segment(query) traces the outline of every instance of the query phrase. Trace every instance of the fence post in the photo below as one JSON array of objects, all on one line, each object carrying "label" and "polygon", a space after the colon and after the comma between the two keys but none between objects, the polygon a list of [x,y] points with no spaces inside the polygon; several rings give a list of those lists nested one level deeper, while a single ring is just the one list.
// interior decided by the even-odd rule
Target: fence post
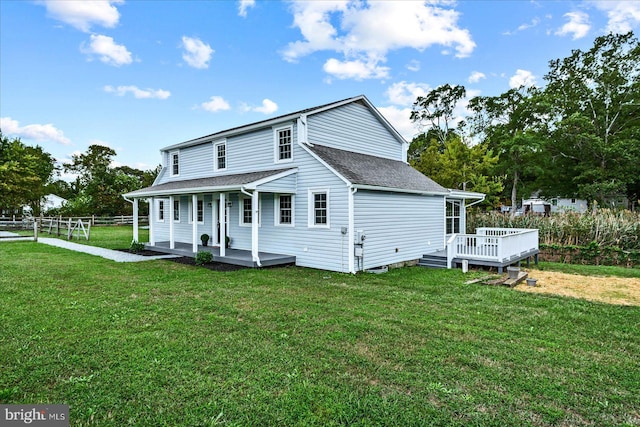
[{"label": "fence post", "polygon": [[34,229],[34,242],[37,242],[38,240],[38,222],[37,217],[34,221],[33,227]]}]

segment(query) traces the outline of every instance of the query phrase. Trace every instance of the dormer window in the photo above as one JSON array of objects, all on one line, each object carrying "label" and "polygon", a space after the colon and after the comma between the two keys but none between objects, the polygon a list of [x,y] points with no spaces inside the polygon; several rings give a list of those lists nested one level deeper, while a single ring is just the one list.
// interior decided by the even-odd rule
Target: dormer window
[{"label": "dormer window", "polygon": [[171,176],[178,176],[179,174],[179,152],[175,151],[177,152],[174,152],[170,153],[170,160]]},{"label": "dormer window", "polygon": [[275,163],[286,162],[291,162],[293,159],[292,129],[292,126],[286,126],[288,127],[278,128],[274,129],[275,149]]}]

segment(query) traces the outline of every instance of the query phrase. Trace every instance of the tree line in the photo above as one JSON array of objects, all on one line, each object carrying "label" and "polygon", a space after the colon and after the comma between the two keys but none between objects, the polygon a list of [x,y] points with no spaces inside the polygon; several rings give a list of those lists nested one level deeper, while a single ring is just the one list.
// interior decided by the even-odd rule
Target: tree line
[{"label": "tree line", "polygon": [[519,197],[528,197],[536,191],[543,197],[566,197],[587,199],[591,203],[607,204],[612,196],[624,196],[631,202],[637,201],[640,194],[640,46],[637,38],[631,33],[599,36],[588,51],[574,50],[569,57],[550,61],[545,87],[513,88],[498,96],[477,96],[468,101],[466,118],[454,114],[467,95],[464,86],[445,84],[416,99],[410,119],[427,130],[413,139],[408,153],[410,164],[446,187],[487,193],[486,207],[496,207],[503,203],[515,207]]},{"label": "tree line", "polygon": [[[55,194],[68,200],[63,207],[46,213],[68,216],[82,216],[95,215],[99,216],[132,215],[132,205],[121,197],[123,193],[146,187],[151,186],[160,170],[160,164],[156,169],[144,171],[126,166],[111,166],[116,153],[112,148],[99,145],[90,145],[85,153],[73,155],[70,162],[57,166],[54,158],[39,146],[34,147],[26,145],[18,138],[8,138],[0,131],[0,210],[5,213],[21,213],[23,206],[30,206],[35,215],[39,215],[44,197],[49,194]],[[71,183],[60,178],[61,172],[72,173],[77,177]],[[142,215],[145,207],[141,206]]]}]

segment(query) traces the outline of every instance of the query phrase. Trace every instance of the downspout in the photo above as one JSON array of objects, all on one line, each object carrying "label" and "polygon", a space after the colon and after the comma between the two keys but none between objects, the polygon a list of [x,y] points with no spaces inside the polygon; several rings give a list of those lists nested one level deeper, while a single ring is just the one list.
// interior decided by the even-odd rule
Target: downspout
[{"label": "downspout", "polygon": [[355,265],[354,267],[355,259],[355,246],[354,242],[355,236],[355,220],[354,213],[355,209],[354,204],[354,195],[359,190],[352,185],[347,186],[348,194],[348,243],[347,247],[348,253],[349,273],[356,274]]},{"label": "downspout", "polygon": [[122,196],[124,200],[132,204],[133,224],[133,240],[134,242],[138,242],[139,238],[138,225],[138,199],[131,200],[129,199],[123,194]]},{"label": "downspout", "polygon": [[[242,193],[252,198],[252,221],[251,225],[252,230],[251,245],[252,259],[258,267],[262,267],[259,257],[258,244],[258,230],[259,210],[259,206],[258,193],[256,189],[252,194],[246,191],[245,187],[241,187],[240,189]],[[255,211],[253,210],[255,206]]]}]

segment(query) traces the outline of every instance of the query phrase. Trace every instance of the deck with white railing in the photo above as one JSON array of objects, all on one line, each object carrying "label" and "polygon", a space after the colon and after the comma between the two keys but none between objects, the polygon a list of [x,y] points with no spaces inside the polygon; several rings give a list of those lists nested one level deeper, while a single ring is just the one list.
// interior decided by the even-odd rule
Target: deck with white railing
[{"label": "deck with white railing", "polygon": [[474,265],[495,266],[501,272],[504,267],[532,257],[536,259],[539,251],[538,242],[538,229],[477,228],[475,234],[452,234],[447,241],[445,251],[442,255],[446,257],[446,268],[452,268],[465,260]]}]

